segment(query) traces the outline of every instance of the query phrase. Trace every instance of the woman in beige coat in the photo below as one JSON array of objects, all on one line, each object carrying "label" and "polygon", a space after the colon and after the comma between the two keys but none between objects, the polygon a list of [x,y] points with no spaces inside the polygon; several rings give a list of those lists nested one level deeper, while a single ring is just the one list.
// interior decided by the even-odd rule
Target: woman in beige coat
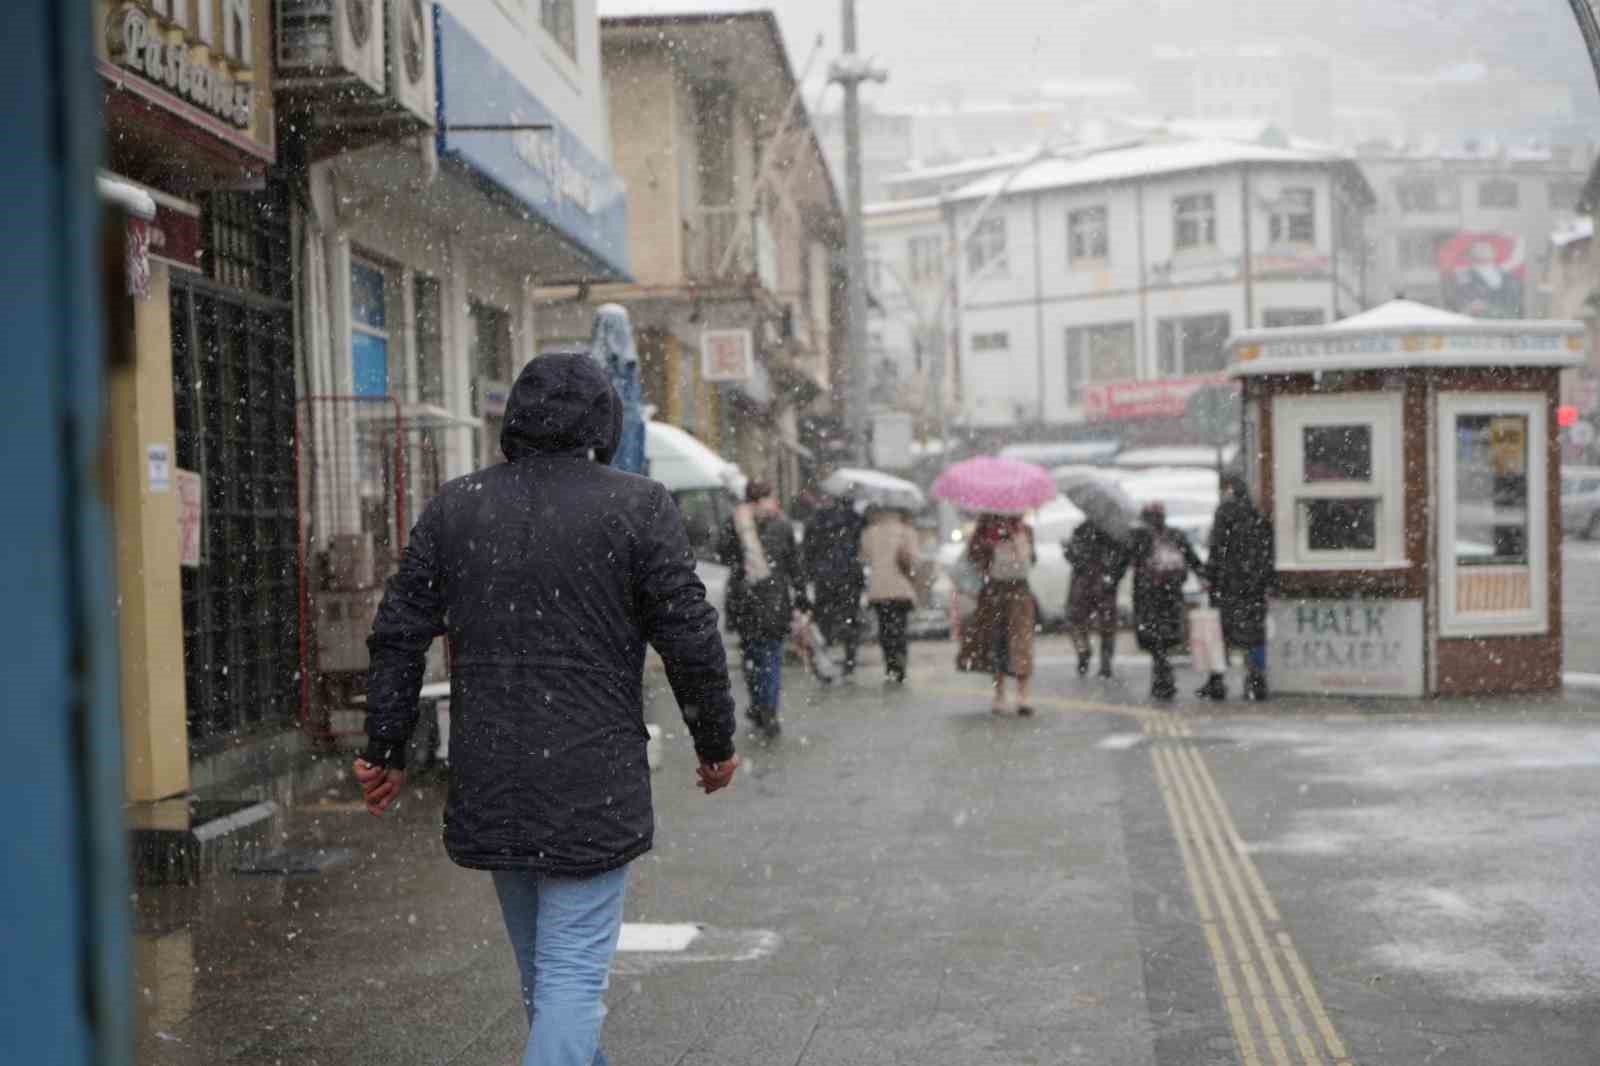
[{"label": "woman in beige coat", "polygon": [[899,510],[877,508],[870,512],[868,524],[861,537],[861,558],[868,570],[867,598],[877,615],[879,624],[879,642],[884,654],[887,682],[902,685],[906,679],[908,650],[907,621],[917,595],[913,578],[918,555],[917,535]]}]

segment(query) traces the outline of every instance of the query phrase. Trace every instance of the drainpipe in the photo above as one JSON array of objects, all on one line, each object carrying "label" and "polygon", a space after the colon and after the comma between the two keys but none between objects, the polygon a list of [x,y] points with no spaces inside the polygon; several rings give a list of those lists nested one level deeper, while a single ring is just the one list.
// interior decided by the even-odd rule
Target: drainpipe
[{"label": "drainpipe", "polygon": [[1250,169],[1245,165],[1241,170],[1241,179],[1244,247],[1242,261],[1244,289],[1245,329],[1254,328],[1253,269],[1253,254],[1252,213],[1250,191]]}]

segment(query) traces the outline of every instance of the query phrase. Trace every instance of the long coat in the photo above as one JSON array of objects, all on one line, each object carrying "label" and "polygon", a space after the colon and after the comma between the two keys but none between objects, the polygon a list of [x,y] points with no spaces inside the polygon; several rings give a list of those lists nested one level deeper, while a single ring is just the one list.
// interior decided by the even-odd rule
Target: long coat
[{"label": "long coat", "polygon": [[1207,575],[1212,587],[1212,603],[1219,609],[1225,641],[1229,646],[1251,648],[1266,641],[1267,598],[1276,587],[1274,535],[1271,523],[1251,504],[1231,499],[1216,509],[1208,551]]},{"label": "long coat", "polygon": [[746,575],[744,550],[734,520],[730,518],[724,525],[718,547],[719,561],[730,569],[727,591],[727,607],[729,627],[746,640],[785,640],[790,632],[792,611],[797,607],[809,607],[805,591],[805,576],[793,527],[782,514],[761,514],[756,517],[756,532],[768,562],[769,577],[753,584]]},{"label": "long coat", "polygon": [[1155,529],[1141,525],[1134,530],[1128,545],[1128,554],[1134,568],[1133,600],[1136,636],[1140,647],[1148,651],[1166,651],[1184,641],[1184,603],[1183,585],[1189,571],[1202,573],[1202,564],[1185,535],[1168,525]]},{"label": "long coat", "polygon": [[837,501],[828,506],[818,509],[806,526],[804,552],[806,574],[813,583],[819,625],[831,638],[846,626],[853,625],[859,610],[864,581],[860,544],[864,520],[849,503]]},{"label": "long coat", "polygon": [[444,818],[444,841],[451,859],[464,866],[581,877],[619,867],[651,848],[654,827],[642,705],[642,677],[647,644],[658,650],[698,755],[709,762],[731,758],[736,722],[716,610],[707,602],[678,509],[663,485],[606,466],[621,435],[622,404],[600,367],[585,355],[552,355],[531,360],[513,387],[500,443],[508,461],[446,484],[425,509],[388,584],[369,639],[368,762],[399,768],[416,721],[427,648],[444,633],[451,639],[452,770]]},{"label": "long coat", "polygon": [[870,569],[867,591],[868,602],[915,601],[917,589],[902,567],[902,563],[908,561],[915,565],[919,549],[916,531],[896,514],[891,512],[873,518],[860,537],[861,557]]},{"label": "long coat", "polygon": [[1117,625],[1117,589],[1129,563],[1126,547],[1091,521],[1083,521],[1074,531],[1070,539],[1063,543],[1063,551],[1071,570],[1067,615],[1069,625],[1076,629],[1112,630]]}]

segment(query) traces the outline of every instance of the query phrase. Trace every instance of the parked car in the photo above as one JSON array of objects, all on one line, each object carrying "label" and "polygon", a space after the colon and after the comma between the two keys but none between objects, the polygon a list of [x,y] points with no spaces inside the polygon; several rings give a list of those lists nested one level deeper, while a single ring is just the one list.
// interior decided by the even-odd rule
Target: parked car
[{"label": "parked car", "polygon": [[646,425],[646,455],[649,475],[667,488],[680,509],[696,560],[696,571],[707,589],[708,599],[723,617],[729,571],[716,558],[716,540],[719,532],[732,513],[738,492],[742,492],[746,479],[741,470],[681,428],[651,420]]},{"label": "parked car", "polygon": [[1593,540],[1600,539],[1600,467],[1569,467],[1562,468],[1560,495],[1562,524],[1565,532]]}]

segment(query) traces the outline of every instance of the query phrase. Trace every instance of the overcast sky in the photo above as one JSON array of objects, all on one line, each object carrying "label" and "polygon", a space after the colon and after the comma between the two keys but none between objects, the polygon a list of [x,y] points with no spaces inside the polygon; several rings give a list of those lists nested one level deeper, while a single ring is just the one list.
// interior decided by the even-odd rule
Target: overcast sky
[{"label": "overcast sky", "polygon": [[[1600,98],[1567,0],[1309,0],[1085,0],[857,0],[861,47],[891,71],[890,84],[866,92],[889,104],[924,103],[954,91],[971,100],[1004,98],[1048,81],[1117,78],[1139,81],[1139,64],[1153,45],[1195,42],[1260,43],[1299,37],[1317,41],[1395,74],[1426,74],[1453,64],[1475,62],[1520,68],[1530,76],[1570,83],[1580,109],[1600,109]],[[601,15],[770,9],[776,12],[798,72],[820,33],[826,41],[812,75],[818,79],[840,47],[839,0],[598,0]]]}]

